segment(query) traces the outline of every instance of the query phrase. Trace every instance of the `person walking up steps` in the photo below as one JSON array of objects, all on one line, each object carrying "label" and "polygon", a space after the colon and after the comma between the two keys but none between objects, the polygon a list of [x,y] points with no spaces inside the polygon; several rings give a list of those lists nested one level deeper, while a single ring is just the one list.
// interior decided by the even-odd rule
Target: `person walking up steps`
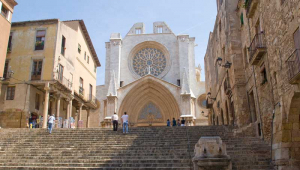
[{"label": "person walking up steps", "polygon": [[117,114],[115,112],[114,115],[111,117],[113,125],[113,131],[117,131],[118,127],[118,119],[119,119]]},{"label": "person walking up steps", "polygon": [[172,126],[176,126],[176,122],[175,118],[173,118],[172,125]]},{"label": "person walking up steps", "polygon": [[126,112],[123,113],[125,114],[121,117],[122,119],[123,129],[123,133],[125,133],[125,129],[127,134],[128,132],[128,118],[129,118]]},{"label": "person walking up steps", "polygon": [[55,118],[53,114],[48,118],[48,131],[50,135],[52,133],[52,129]]}]

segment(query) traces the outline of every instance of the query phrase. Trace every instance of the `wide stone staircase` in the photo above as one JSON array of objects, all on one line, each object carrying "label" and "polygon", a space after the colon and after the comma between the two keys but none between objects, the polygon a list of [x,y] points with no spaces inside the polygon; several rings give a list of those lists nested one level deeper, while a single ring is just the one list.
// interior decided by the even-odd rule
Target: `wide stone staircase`
[{"label": "wide stone staircase", "polygon": [[0,129],[0,169],[6,170],[11,169],[86,169],[104,170],[113,169],[115,170],[156,169],[193,170],[192,159],[193,158],[195,145],[201,136],[220,136],[227,146],[227,153],[232,158],[233,170],[272,170],[270,163],[270,146],[260,139],[254,137],[240,136],[235,136],[230,127],[218,126],[203,126],[201,127],[148,127],[130,128],[130,134],[123,134],[121,131],[115,132],[109,129],[55,129],[51,135],[47,133],[45,129]]}]

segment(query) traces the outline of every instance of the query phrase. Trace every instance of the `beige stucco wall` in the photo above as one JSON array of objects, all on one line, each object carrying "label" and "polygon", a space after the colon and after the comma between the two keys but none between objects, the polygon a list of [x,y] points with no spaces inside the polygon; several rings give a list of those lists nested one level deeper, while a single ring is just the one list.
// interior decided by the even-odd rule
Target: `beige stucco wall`
[{"label": "beige stucco wall", "polygon": [[[5,0],[0,0],[0,5],[1,3],[3,7],[4,6],[11,12],[10,17],[8,20],[1,14],[1,10],[0,13],[0,77],[3,77],[3,73],[5,62],[5,60],[7,52],[7,48],[10,32],[11,24],[11,20],[13,12],[14,6],[9,3]],[[1,9],[1,4],[0,6],[0,11]]]},{"label": "beige stucco wall", "polygon": [[[58,64],[64,65],[64,77],[73,82],[72,92],[59,91],[59,89],[50,89],[50,100],[48,108],[51,108],[51,113],[57,114],[57,95],[64,93],[60,101],[60,112],[59,116],[64,118],[63,120],[67,118],[67,105],[68,103],[66,93],[71,93],[68,95],[74,95],[75,90],[78,94],[79,86],[79,77],[84,78],[84,88],[87,90],[82,101],[85,105],[88,98],[89,93],[88,91],[90,83],[93,87],[93,96],[96,92],[96,74],[94,71],[94,60],[80,27],[79,21],[71,21],[63,22],[56,20],[44,20],[42,21],[33,21],[21,23],[15,23],[12,30],[13,34],[12,45],[12,49],[7,58],[9,61],[9,65],[14,73],[11,78],[6,80],[3,84],[2,88],[6,92],[8,86],[15,86],[16,88],[14,100],[6,100],[6,93],[1,93],[0,104],[1,116],[4,118],[9,118],[9,115],[12,111],[25,112],[27,121],[28,119],[29,113],[36,113],[39,115],[43,115],[43,110],[45,102],[45,96],[44,83],[47,82],[54,84],[57,77],[54,76],[58,70]],[[31,79],[32,65],[34,59],[43,59],[43,66],[41,80],[36,81]],[[45,43],[44,50],[34,50],[36,34],[36,30],[46,30]],[[64,35],[66,39],[66,48],[65,55],[61,55],[61,45],[62,35]],[[72,117],[78,120],[78,105],[72,105]],[[35,110],[35,99],[36,93],[40,93],[40,106],[39,110]],[[86,51],[90,59],[89,64],[83,59],[84,51]],[[81,54],[78,53],[78,43],[81,43]],[[88,109],[88,106],[84,105],[84,109]],[[71,80],[71,75],[73,75],[73,80]],[[78,102],[72,102],[75,104]]]}]

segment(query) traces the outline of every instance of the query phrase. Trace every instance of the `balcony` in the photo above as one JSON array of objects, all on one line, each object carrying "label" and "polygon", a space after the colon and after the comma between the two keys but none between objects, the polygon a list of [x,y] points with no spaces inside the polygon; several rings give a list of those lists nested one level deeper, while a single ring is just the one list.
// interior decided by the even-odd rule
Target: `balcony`
[{"label": "balcony", "polygon": [[287,62],[288,69],[289,83],[292,84],[296,84],[300,83],[300,49],[298,49],[294,51],[288,59]]},{"label": "balcony", "polygon": [[90,94],[89,94],[88,101],[87,100],[87,105],[92,108],[95,109],[97,108],[97,101],[98,101],[97,99],[94,95]]},{"label": "balcony", "polygon": [[250,18],[252,18],[254,16],[255,12],[255,11],[257,8],[259,1],[260,0],[246,0],[245,5],[247,13],[247,17]]},{"label": "balcony", "polygon": [[54,79],[57,80],[58,83],[64,87],[69,91],[72,91],[72,81],[71,81],[62,75],[58,73],[54,73]]},{"label": "balcony", "polygon": [[257,65],[263,56],[267,51],[265,39],[264,33],[262,32],[257,34],[256,34],[252,41],[250,46],[249,49],[249,53],[250,57],[249,61],[251,65]]},{"label": "balcony", "polygon": [[35,50],[44,50],[44,42],[42,41],[37,41],[35,45]]},{"label": "balcony", "polygon": [[227,77],[224,82],[224,91],[226,95],[230,95],[232,92],[231,88],[230,83],[229,77]]},{"label": "balcony", "polygon": [[31,76],[31,80],[41,80],[41,71],[36,71],[32,72]]}]

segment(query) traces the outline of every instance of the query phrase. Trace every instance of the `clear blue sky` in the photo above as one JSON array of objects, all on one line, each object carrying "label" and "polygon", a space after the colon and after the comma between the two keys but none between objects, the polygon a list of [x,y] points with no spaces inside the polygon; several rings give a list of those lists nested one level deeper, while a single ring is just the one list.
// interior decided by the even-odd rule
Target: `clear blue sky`
[{"label": "clear blue sky", "polygon": [[[156,21],[165,21],[176,35],[181,34],[188,34],[192,37],[196,37],[196,44],[199,45],[195,49],[196,65],[201,64],[201,66],[204,70],[204,57],[206,50],[209,34],[209,32],[213,30],[216,14],[217,12],[215,0],[17,0],[19,5],[15,7],[13,18],[13,22],[22,21],[57,18],[63,21],[64,20],[82,19],[84,20],[102,66],[97,69],[97,85],[100,85],[104,83],[105,67],[105,42],[109,41],[110,34],[118,32],[124,37],[128,32],[134,23],[141,22],[145,23],[147,33],[152,33],[152,24]],[[201,79],[204,80],[204,71],[203,69]]]}]

